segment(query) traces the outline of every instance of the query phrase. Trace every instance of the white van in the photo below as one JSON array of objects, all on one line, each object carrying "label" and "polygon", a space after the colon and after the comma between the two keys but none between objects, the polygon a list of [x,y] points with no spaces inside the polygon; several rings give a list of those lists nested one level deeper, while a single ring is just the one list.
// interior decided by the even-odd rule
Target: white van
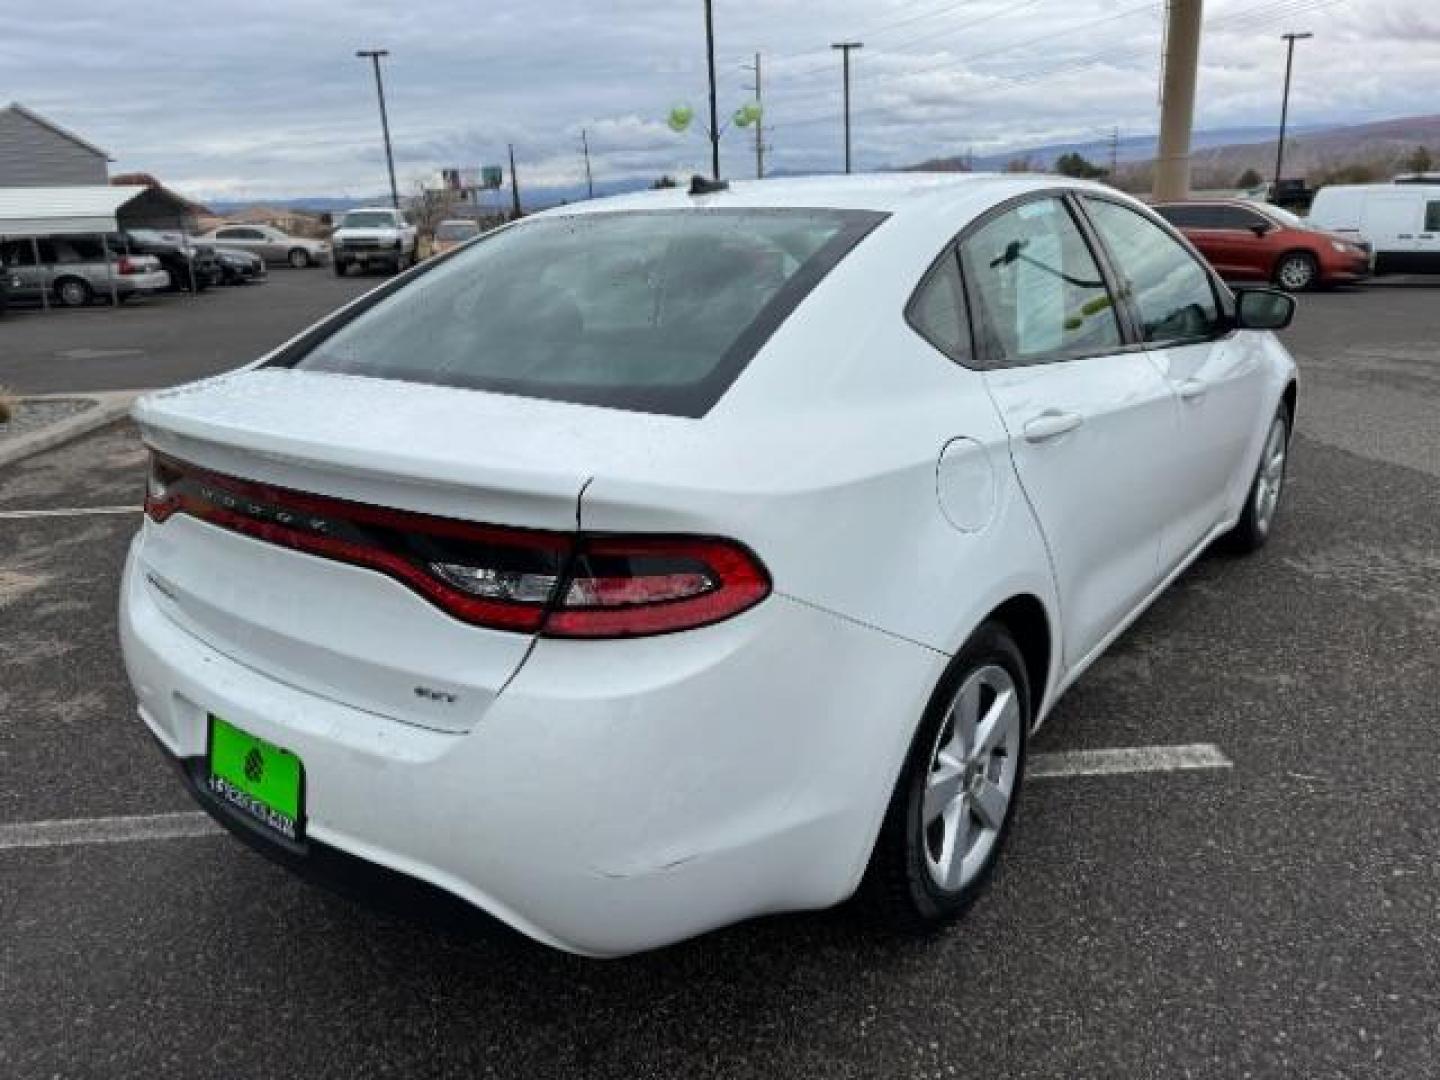
[{"label": "white van", "polygon": [[1356,236],[1370,243],[1375,253],[1375,273],[1440,273],[1440,184],[1399,184],[1341,185],[1323,187],[1316,196],[1308,219],[1312,226],[1332,232]]}]

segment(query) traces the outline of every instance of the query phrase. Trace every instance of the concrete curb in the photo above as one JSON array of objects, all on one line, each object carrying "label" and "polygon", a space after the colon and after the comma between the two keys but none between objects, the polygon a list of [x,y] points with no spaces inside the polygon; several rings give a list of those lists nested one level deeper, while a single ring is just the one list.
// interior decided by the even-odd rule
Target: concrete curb
[{"label": "concrete curb", "polygon": [[56,423],[0,444],[0,468],[48,450],[100,429],[126,416],[135,399],[148,390],[74,393],[33,395],[23,400],[88,400],[96,403],[91,408]]}]

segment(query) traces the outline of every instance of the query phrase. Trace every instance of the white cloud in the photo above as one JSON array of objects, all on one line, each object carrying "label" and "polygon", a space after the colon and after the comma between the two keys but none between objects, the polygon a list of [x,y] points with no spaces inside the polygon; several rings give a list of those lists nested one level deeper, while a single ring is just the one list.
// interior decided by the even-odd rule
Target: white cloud
[{"label": "white cloud", "polygon": [[[486,0],[249,0],[244,6],[207,0],[144,0],[116,19],[112,0],[69,0],[65,5],[0,15],[0,61],[9,94],[112,151],[117,169],[150,171],[201,198],[377,193],[386,186],[373,79],[355,48],[387,46],[386,88],[398,170],[407,184],[446,165],[504,164],[507,144],[514,142],[522,179],[530,188],[575,185],[584,179],[578,132],[587,130],[596,180],[643,179],[705,167],[706,86],[701,7],[698,3]],[[835,169],[840,157],[840,62],[829,43],[850,37],[866,43],[852,58],[856,156],[861,167],[879,167],[964,151],[988,152],[1056,139],[1089,138],[1116,125],[1131,135],[1154,131],[1162,3],[1137,0],[766,0],[715,1],[721,123],[750,96],[748,64],[756,50],[764,54],[767,140],[773,168],[793,170]],[[1201,127],[1267,125],[1276,120],[1285,29],[1315,31],[1299,49],[1291,113],[1297,123],[1359,120],[1435,110],[1429,90],[1440,76],[1440,14],[1433,0],[1210,0],[1197,121]],[[749,171],[751,133],[726,129],[722,142],[727,169]],[[675,102],[690,102],[698,118],[690,133],[676,136],[663,121]]]}]

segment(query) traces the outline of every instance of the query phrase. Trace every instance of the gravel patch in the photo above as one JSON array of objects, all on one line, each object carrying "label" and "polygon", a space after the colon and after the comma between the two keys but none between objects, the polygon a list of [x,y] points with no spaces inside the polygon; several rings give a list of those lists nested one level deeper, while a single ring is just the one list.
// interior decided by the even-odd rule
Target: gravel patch
[{"label": "gravel patch", "polygon": [[97,402],[89,399],[34,400],[20,399],[9,422],[0,422],[0,446],[8,439],[27,434],[76,415],[96,406]]}]

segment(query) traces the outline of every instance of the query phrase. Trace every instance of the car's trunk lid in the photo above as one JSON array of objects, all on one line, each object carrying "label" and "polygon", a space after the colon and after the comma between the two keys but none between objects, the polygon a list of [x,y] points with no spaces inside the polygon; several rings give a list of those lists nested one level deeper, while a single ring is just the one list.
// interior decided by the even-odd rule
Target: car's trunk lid
[{"label": "car's trunk lid", "polygon": [[[371,506],[495,525],[568,533],[576,530],[578,498],[587,478],[581,453],[563,437],[576,406],[372,379],[260,369],[148,396],[134,412],[147,442],[159,453],[221,476]],[[523,663],[533,635],[478,626],[456,619],[393,575],[301,551],[179,512],[162,524],[149,526],[142,549],[143,569],[161,605],[177,622],[224,654],[287,683],[368,711],[446,730],[468,730]]]}]

